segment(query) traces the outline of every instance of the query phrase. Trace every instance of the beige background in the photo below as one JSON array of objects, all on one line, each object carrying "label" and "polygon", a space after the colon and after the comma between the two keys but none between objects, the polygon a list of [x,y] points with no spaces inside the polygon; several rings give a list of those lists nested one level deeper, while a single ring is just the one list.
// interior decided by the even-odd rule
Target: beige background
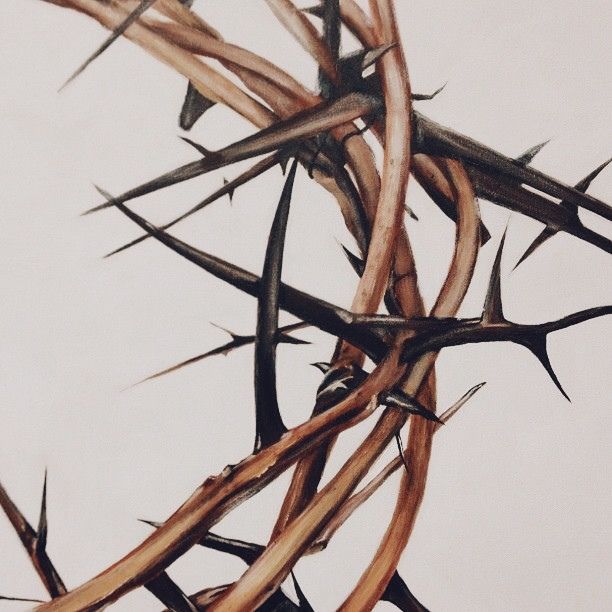
[{"label": "beige background", "polygon": [[[105,262],[100,256],[138,234],[131,223],[113,210],[79,219],[80,211],[99,202],[91,181],[117,193],[195,157],[178,138],[177,115],[185,88],[184,80],[122,40],[59,96],[55,90],[106,35],[97,25],[73,13],[33,1],[10,2],[0,1],[1,76],[0,143],[2,160],[0,288],[0,479],[35,524],[44,467],[49,467],[49,552],[70,588],[82,583],[139,543],[149,530],[135,518],[164,519],[205,477],[248,453],[253,439],[252,352],[246,348],[128,391],[121,390],[149,373],[226,341],[210,320],[245,334],[253,330],[255,303],[151,241]],[[475,383],[486,380],[489,384],[436,438],[427,493],[414,535],[399,568],[415,593],[434,611],[611,610],[610,579],[610,433],[609,320],[599,319],[551,338],[551,358],[574,404],[564,401],[532,356],[517,346],[493,345],[445,350],[439,362],[439,405],[446,406]],[[398,1],[398,6],[414,90],[427,93],[448,80],[446,91],[419,109],[511,155],[552,136],[534,165],[572,183],[610,156],[609,2]],[[609,257],[571,237],[557,237],[512,275],[513,263],[541,228],[536,222],[511,217],[503,275],[506,312],[517,321],[541,321],[612,300]],[[335,240],[352,244],[331,200],[300,172],[289,226],[285,280],[347,306],[356,284]],[[177,229],[176,234],[254,271],[260,271],[266,237],[283,179],[278,170],[237,192],[231,208],[225,198]],[[299,563],[297,573],[316,610],[331,611],[339,604],[371,556],[395,504],[396,477],[339,534],[327,552]],[[278,61],[309,84],[315,84],[314,66],[258,0],[201,0],[195,4],[225,36]],[[452,248],[453,228],[413,183],[408,198],[421,221],[407,221],[419,264],[424,295],[431,305],[445,271]],[[280,397],[287,424],[299,423],[308,415],[319,374],[306,364],[328,357],[331,338],[308,330],[311,347],[280,347]],[[227,517],[215,530],[221,534],[264,542],[288,481],[286,476]],[[170,573],[187,592],[237,578],[244,566],[228,556],[196,549],[171,567]],[[0,594],[44,597],[43,591],[6,519],[0,517]],[[138,202],[138,210],[156,222],[169,219],[218,187],[223,176],[217,172]],[[495,237],[484,250],[463,314],[478,315],[491,260],[509,213],[482,202],[483,216]],[[198,124],[193,137],[215,148],[252,131],[249,125],[216,107]],[[330,467],[335,469],[372,425],[368,422],[342,438]],[[120,601],[113,609],[138,611],[160,608],[142,589]],[[612,171],[608,170],[592,187],[593,194],[612,202]],[[20,605],[0,602],[0,610],[20,610]]]}]

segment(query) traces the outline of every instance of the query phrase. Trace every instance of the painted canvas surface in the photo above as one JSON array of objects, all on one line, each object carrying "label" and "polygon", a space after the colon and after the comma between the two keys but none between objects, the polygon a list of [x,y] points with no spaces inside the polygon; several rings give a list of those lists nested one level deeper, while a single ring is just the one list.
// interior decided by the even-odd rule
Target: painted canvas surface
[{"label": "painted canvas surface", "polygon": [[410,0],[31,0],[1,3],[3,102],[0,114],[3,171],[1,264],[0,610],[229,610],[602,611],[612,608],[610,584],[610,355],[612,218],[609,9],[608,2],[414,2]]}]

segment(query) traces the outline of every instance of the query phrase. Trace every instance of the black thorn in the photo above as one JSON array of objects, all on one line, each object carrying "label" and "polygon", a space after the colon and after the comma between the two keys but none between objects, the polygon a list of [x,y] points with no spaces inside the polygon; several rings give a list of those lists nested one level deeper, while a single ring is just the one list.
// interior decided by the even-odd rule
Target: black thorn
[{"label": "black thorn", "polygon": [[405,205],[404,208],[406,212],[410,217],[411,218],[416,221],[420,221],[418,217],[411,208],[407,205]]},{"label": "black thorn", "polygon": [[11,601],[19,602],[38,603],[44,603],[44,601],[42,600],[29,598],[13,597],[0,595],[0,600]]},{"label": "black thorn", "polygon": [[415,398],[410,396],[398,389],[394,389],[394,390],[382,393],[379,397],[379,401],[383,404],[388,406],[401,408],[411,414],[423,417],[428,420],[441,424],[444,424],[434,413],[426,408]]},{"label": "black thorn", "polygon": [[295,575],[293,571],[291,571],[291,575],[295,592],[297,596],[300,611],[307,612],[315,612],[305,595],[299,584]]},{"label": "black thorn", "polygon": [[202,95],[193,84],[189,82],[179,117],[179,125],[183,130],[188,131],[192,128],[201,116],[217,103]]},{"label": "black thorn", "polygon": [[515,158],[515,163],[522,166],[528,166],[535,157],[550,141],[550,138],[548,140],[533,146],[528,149],[522,154]]},{"label": "black thorn", "polygon": [[507,230],[506,228],[500,242],[493,266],[483,309],[482,320],[485,323],[500,323],[505,321],[503,310],[501,290],[501,277],[500,272],[503,249],[506,237]]},{"label": "black thorn", "polygon": [[410,474],[409,466],[404,455],[404,451],[403,444],[401,438],[400,432],[399,431],[395,434],[395,438],[397,446],[399,457],[403,464],[406,471],[406,474]]},{"label": "black thorn", "polygon": [[179,136],[179,138],[188,144],[195,149],[204,157],[211,155],[211,151],[207,149],[203,146],[189,138],[184,136]]},{"label": "black thorn", "polygon": [[586,192],[586,191],[594,179],[612,162],[612,157],[599,166],[580,181],[575,185],[575,189],[582,192]]},{"label": "black thorn", "polygon": [[552,237],[557,234],[557,229],[546,226],[542,231],[533,241],[525,251],[519,260],[518,260],[513,269],[514,270],[523,262],[530,256],[541,246]]},{"label": "black thorn", "polygon": [[547,339],[546,334],[541,334],[539,335],[532,335],[520,341],[520,343],[532,352],[540,362],[547,372],[555,385],[564,397],[570,402],[572,401],[563,388],[551,364],[547,349]]},{"label": "black thorn", "polygon": [[430,94],[412,94],[412,100],[417,101],[428,101],[433,99],[440,93],[444,90],[448,83],[446,81],[443,85]]},{"label": "black thorn", "polygon": [[348,248],[341,244],[344,253],[351,266],[357,275],[361,277],[363,274],[365,267],[365,262],[360,258],[349,250]]},{"label": "black thorn", "polygon": [[322,19],[323,17],[323,12],[324,10],[322,5],[317,5],[319,6],[314,6],[301,9],[299,9],[303,12]]},{"label": "black thorn", "polygon": [[45,550],[46,546],[48,529],[47,518],[47,505],[46,501],[47,497],[47,470],[45,469],[41,502],[38,527],[37,528],[36,545],[38,550]]},{"label": "black thorn", "polygon": [[330,370],[331,366],[332,365],[328,362],[314,362],[316,363],[311,363],[310,365],[316,368],[324,374],[325,374]]},{"label": "black thorn", "polygon": [[233,187],[227,188],[228,185],[230,185],[230,181],[228,181],[224,176],[223,179],[223,186],[228,189],[226,190],[231,205],[233,201],[233,199],[234,191],[235,191]]}]

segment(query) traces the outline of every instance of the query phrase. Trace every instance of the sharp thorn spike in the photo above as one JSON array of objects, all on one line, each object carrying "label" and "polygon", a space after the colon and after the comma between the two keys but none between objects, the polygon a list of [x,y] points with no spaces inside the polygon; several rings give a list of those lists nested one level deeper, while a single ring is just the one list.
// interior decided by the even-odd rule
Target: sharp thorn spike
[{"label": "sharp thorn spike", "polygon": [[138,521],[151,526],[157,529],[161,527],[164,523],[163,522],[153,521],[145,519],[137,519]]},{"label": "sharp thorn spike", "polygon": [[331,366],[332,365],[328,362],[316,362],[309,364],[312,366],[316,368],[324,374],[325,374],[330,370]]},{"label": "sharp thorn spike", "polygon": [[482,321],[486,323],[497,323],[505,321],[503,310],[501,290],[501,276],[500,272],[502,256],[507,232],[507,227],[500,242],[493,266],[484,305],[482,317]]},{"label": "sharp thorn spike", "polygon": [[360,258],[349,250],[347,247],[340,243],[344,253],[352,268],[357,275],[361,277],[364,271],[365,267],[365,262]]},{"label": "sharp thorn spike", "polygon": [[217,103],[202,95],[193,84],[189,82],[184,100],[179,117],[179,124],[180,128],[186,131],[190,130],[206,111],[213,107]]},{"label": "sharp thorn spike", "polygon": [[612,162],[612,158],[610,158],[595,169],[581,180],[575,185],[575,189],[582,192],[586,192],[588,188],[594,179]]},{"label": "sharp thorn spike", "polygon": [[409,217],[416,221],[420,221],[418,217],[411,208],[407,205],[405,205],[404,208]]},{"label": "sharp thorn spike", "polygon": [[487,382],[481,382],[470,389],[462,396],[450,407],[440,415],[440,421],[445,423],[465,405]]},{"label": "sharp thorn spike", "polygon": [[199,152],[203,157],[208,157],[211,153],[211,151],[207,149],[203,146],[189,138],[184,136],[179,136],[179,138],[188,144]]},{"label": "sharp thorn spike", "polygon": [[571,400],[569,396],[565,391],[560,382],[553,368],[548,355],[546,334],[537,336],[533,335],[521,342],[521,343],[533,353],[540,362],[548,374],[555,385],[564,397],[570,402]]},{"label": "sharp thorn spike", "polygon": [[412,99],[415,101],[428,101],[433,99],[440,93],[444,90],[448,83],[446,81],[443,85],[430,94],[412,94]]},{"label": "sharp thorn spike", "polygon": [[361,67],[362,71],[373,65],[375,63],[385,54],[390,50],[396,47],[397,43],[394,42],[379,46],[367,51],[364,55],[361,63]]},{"label": "sharp thorn spike", "polygon": [[541,246],[552,237],[557,234],[557,230],[548,226],[542,230],[525,251],[521,257],[514,266],[513,271],[517,269],[519,265],[525,261],[529,257]]},{"label": "sharp thorn spike", "polygon": [[300,10],[305,13],[314,16],[318,18],[322,18],[324,13],[324,10],[322,5],[317,5],[319,6],[314,6],[301,9]]},{"label": "sharp thorn spike", "polygon": [[94,53],[87,58],[67,80],[63,83],[57,92],[60,92],[69,84],[73,81],[96,59],[105,51],[135,22],[157,1],[155,0],[142,0],[138,6],[116,27],[110,35]]},{"label": "sharp thorn spike", "polygon": [[551,139],[548,140],[533,146],[528,149],[523,153],[515,159],[515,164],[516,163],[522,166],[526,166],[530,164],[537,154],[549,143]]},{"label": "sharp thorn spike", "polygon": [[38,527],[37,526],[36,545],[39,550],[45,550],[46,546],[48,529],[47,516],[47,470],[45,469],[41,502]]}]

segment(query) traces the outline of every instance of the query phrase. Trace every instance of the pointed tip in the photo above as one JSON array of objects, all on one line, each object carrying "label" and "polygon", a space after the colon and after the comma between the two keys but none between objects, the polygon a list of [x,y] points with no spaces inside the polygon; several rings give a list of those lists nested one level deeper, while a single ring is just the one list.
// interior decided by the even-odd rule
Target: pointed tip
[{"label": "pointed tip", "polygon": [[323,6],[322,5],[318,5],[316,6],[308,7],[301,9],[300,8],[301,12],[311,15],[318,18],[323,18],[324,10]]},{"label": "pointed tip", "polygon": [[575,185],[575,189],[582,192],[586,192],[586,191],[594,179],[612,162],[612,157],[603,163],[586,176]]},{"label": "pointed tip", "polygon": [[367,51],[364,55],[362,60],[361,67],[362,71],[373,65],[375,63],[384,55],[389,51],[397,46],[397,42],[392,42],[374,48]]},{"label": "pointed tip", "polygon": [[45,468],[41,501],[39,520],[37,530],[36,542],[37,548],[44,550],[46,545],[48,528],[47,517],[47,468]]},{"label": "pointed tip", "polygon": [[59,94],[65,87],[76,79],[93,61],[99,57],[143,14],[153,5],[156,0],[141,0],[138,6],[130,13],[126,17],[111,33],[95,51],[89,56],[61,86],[58,90]]},{"label": "pointed tip", "polygon": [[210,325],[224,332],[230,336],[233,340],[236,340],[245,337],[242,335],[237,334],[226,328],[220,325],[210,321]]},{"label": "pointed tip", "polygon": [[361,258],[356,255],[345,246],[341,243],[339,243],[344,253],[352,268],[358,276],[362,276],[363,272],[365,268],[365,262]]},{"label": "pointed tip", "polygon": [[533,146],[528,149],[523,153],[514,160],[517,164],[525,166],[530,164],[537,154],[549,143],[551,139],[548,140]]},{"label": "pointed tip", "polygon": [[205,147],[191,139],[185,136],[179,135],[179,138],[199,152],[204,158],[210,155],[211,151],[205,148]]},{"label": "pointed tip", "polygon": [[[235,190],[234,188],[229,188],[226,193],[227,193],[229,200],[230,204],[234,203],[233,202],[233,198]],[[226,187],[230,184],[230,182],[227,178],[223,177],[223,186]]]},{"label": "pointed tip", "polygon": [[513,268],[513,271],[517,269],[519,265],[525,261],[529,257],[540,247],[547,241],[557,233],[557,230],[547,226],[542,231],[533,241],[525,251]]},{"label": "pointed tip", "polygon": [[407,205],[405,205],[404,208],[405,212],[409,215],[409,217],[416,221],[420,221],[418,217],[411,208]]},{"label": "pointed tip", "polygon": [[309,364],[312,366],[316,368],[324,374],[325,374],[330,370],[331,366],[332,365],[328,362],[316,362]]},{"label": "pointed tip", "polygon": [[153,527],[156,529],[160,528],[163,524],[162,522],[155,521],[144,519],[139,518],[138,521]]},{"label": "pointed tip", "polygon": [[189,131],[202,116],[207,111],[216,104],[214,101],[202,95],[193,84],[189,81],[182,107],[179,116],[179,127],[185,131]]},{"label": "pointed tip", "polygon": [[430,94],[412,94],[412,99],[416,101],[429,101],[433,99],[439,95],[446,87],[449,81],[446,81],[443,85]]},{"label": "pointed tip", "polygon": [[501,238],[493,265],[486,296],[482,316],[482,321],[488,323],[499,323],[505,321],[503,310],[501,290],[501,264],[504,246],[507,233],[507,226]]},{"label": "pointed tip", "polygon": [[523,343],[525,347],[529,349],[540,362],[557,388],[564,397],[571,403],[571,399],[564,389],[554,370],[548,354],[546,336],[532,337]]},{"label": "pointed tip", "polygon": [[440,415],[440,421],[444,424],[462,408],[480,389],[486,385],[486,381],[484,381],[476,385],[471,388],[465,393],[451,406]]}]

